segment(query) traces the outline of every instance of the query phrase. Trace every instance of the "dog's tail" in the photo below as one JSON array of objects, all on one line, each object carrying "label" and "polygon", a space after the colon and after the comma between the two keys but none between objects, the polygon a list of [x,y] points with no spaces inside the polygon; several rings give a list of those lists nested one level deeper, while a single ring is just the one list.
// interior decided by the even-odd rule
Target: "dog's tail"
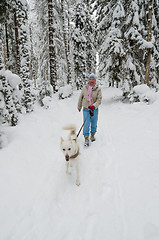
[{"label": "dog's tail", "polygon": [[66,130],[70,130],[71,132],[71,134],[75,134],[76,130],[76,126],[72,124],[65,126],[61,129]]}]

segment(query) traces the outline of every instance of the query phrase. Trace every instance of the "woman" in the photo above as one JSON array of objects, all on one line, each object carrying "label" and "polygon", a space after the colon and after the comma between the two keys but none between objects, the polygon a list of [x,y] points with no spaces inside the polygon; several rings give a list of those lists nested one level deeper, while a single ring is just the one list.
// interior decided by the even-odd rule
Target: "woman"
[{"label": "woman", "polygon": [[[97,130],[98,112],[98,108],[101,103],[102,97],[101,89],[100,89],[96,83],[96,79],[94,75],[90,75],[89,80],[89,81],[83,88],[80,95],[78,102],[78,109],[80,112],[83,106],[83,115],[84,123],[83,134],[85,138],[85,145],[88,146],[89,146],[89,134],[91,133],[91,138],[90,136],[91,141],[95,141],[95,137],[94,136]],[[91,132],[90,130],[90,125],[91,127]]]}]

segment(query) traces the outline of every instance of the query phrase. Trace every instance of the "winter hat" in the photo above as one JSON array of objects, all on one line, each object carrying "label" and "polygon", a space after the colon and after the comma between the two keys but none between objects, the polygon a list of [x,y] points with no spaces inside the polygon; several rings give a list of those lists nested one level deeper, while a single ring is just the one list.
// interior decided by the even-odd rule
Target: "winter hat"
[{"label": "winter hat", "polygon": [[96,77],[92,74],[89,76],[89,80],[90,78],[94,78],[96,83]]}]

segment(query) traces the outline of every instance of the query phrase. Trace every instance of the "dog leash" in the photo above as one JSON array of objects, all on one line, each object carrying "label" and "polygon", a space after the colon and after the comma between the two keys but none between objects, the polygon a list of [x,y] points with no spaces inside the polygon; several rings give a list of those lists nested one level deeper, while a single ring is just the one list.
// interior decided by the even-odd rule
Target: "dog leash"
[{"label": "dog leash", "polygon": [[77,135],[77,137],[78,137],[86,121],[88,118],[87,116],[87,119],[86,118],[80,129]]},{"label": "dog leash", "polygon": [[[81,131],[84,126],[84,125],[87,120],[89,116],[88,114],[88,116],[85,120],[80,129],[77,135],[77,137],[78,137]],[[89,111],[90,113],[90,110]],[[92,111],[92,110],[91,109],[91,111]]]}]

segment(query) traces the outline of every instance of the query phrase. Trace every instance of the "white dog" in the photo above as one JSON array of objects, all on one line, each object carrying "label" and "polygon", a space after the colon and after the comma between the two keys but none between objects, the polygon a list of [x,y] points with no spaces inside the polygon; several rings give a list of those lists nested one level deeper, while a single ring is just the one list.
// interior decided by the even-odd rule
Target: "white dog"
[{"label": "white dog", "polygon": [[71,125],[63,127],[64,130],[70,130],[70,133],[67,140],[64,140],[61,136],[61,149],[65,156],[66,164],[66,174],[67,174],[71,175],[71,171],[70,173],[69,169],[71,166],[72,168],[72,164],[76,166],[76,185],[78,186],[80,185],[79,172],[78,160],[79,154],[79,144],[77,138],[77,136],[75,132],[76,131],[76,127],[74,125]]}]

